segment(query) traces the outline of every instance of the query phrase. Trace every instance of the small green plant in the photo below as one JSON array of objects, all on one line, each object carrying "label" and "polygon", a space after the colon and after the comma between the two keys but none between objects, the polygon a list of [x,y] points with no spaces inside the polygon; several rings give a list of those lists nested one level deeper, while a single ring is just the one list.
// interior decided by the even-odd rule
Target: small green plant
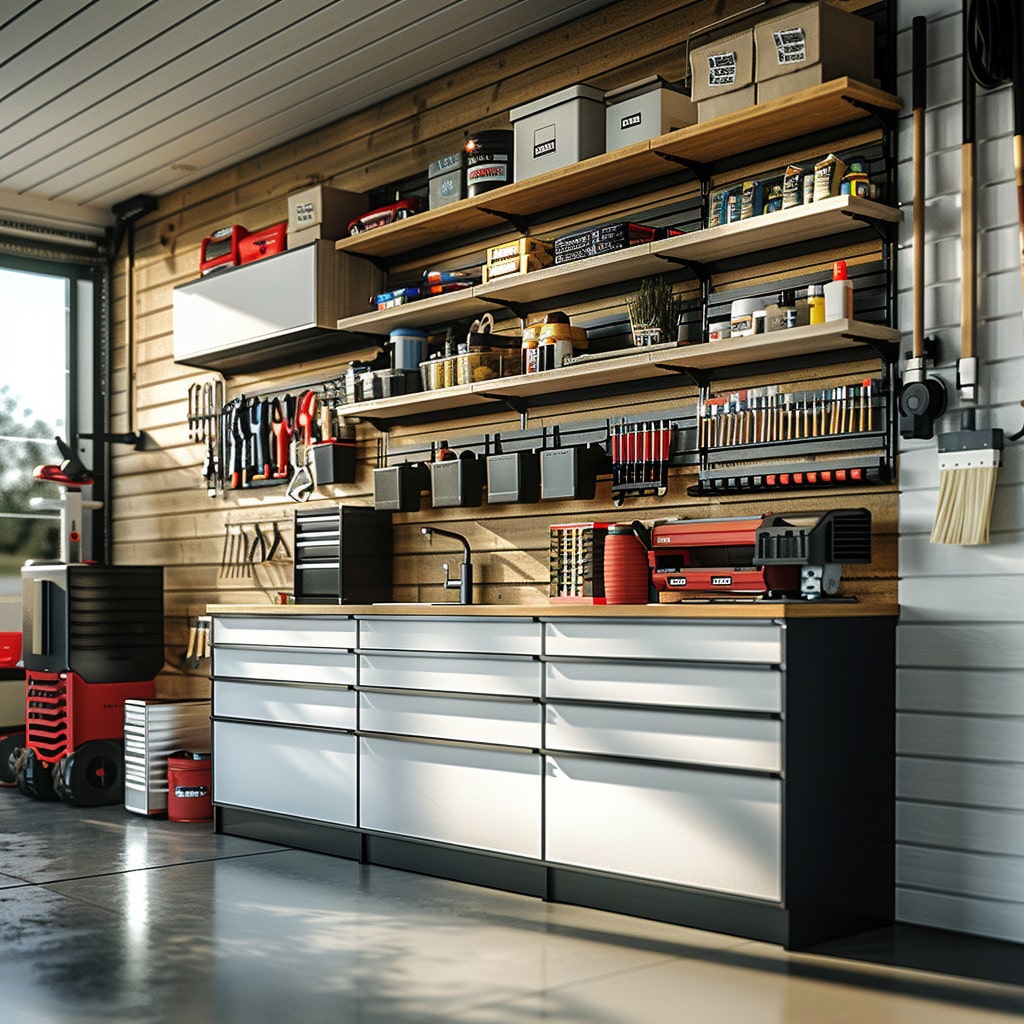
[{"label": "small green plant", "polygon": [[673,295],[672,286],[664,274],[641,279],[638,292],[626,301],[635,343],[640,346],[675,340],[678,320],[683,308],[683,300]]}]

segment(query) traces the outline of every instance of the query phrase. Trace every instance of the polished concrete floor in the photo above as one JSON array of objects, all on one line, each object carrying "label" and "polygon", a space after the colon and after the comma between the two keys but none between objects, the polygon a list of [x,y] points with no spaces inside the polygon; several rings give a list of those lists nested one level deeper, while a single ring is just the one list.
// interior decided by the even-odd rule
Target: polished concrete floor
[{"label": "polished concrete floor", "polygon": [[784,951],[771,945],[561,905],[212,833],[210,825],[149,820],[114,807],[90,810],[33,801],[10,789],[0,789],[0,1020],[23,1024],[267,1022],[518,1024],[529,1020],[567,1024],[774,1024],[778,1022],[865,1024],[967,1024],[1024,1019],[1024,987],[868,962],[893,957],[892,936],[852,945],[859,959]]}]

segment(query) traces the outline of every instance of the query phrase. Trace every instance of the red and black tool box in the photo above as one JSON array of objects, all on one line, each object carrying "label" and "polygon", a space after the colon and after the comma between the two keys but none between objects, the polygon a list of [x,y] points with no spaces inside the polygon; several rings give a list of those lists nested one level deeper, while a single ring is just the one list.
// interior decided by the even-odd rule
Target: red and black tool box
[{"label": "red and black tool box", "polygon": [[216,230],[201,242],[200,274],[205,275],[217,270],[237,266],[240,262],[240,242],[248,233],[246,228],[238,224]]},{"label": "red and black tool box", "polygon": [[241,239],[239,247],[240,262],[244,264],[252,262],[267,256],[285,251],[287,247],[287,222],[281,222],[259,231],[248,234]]},{"label": "red and black tool box", "polygon": [[617,222],[599,227],[573,232],[556,238],[554,242],[554,261],[556,265],[571,262],[609,252],[617,251],[665,237],[665,229],[627,222]]}]

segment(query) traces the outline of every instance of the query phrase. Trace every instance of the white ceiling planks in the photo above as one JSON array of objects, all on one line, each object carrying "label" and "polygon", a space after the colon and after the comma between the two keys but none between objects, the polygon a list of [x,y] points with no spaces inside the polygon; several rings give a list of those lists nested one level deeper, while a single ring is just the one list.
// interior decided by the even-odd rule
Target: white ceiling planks
[{"label": "white ceiling planks", "polygon": [[465,65],[607,5],[613,0],[280,0],[88,0],[36,0],[9,14],[0,8],[0,193],[6,213],[21,196],[27,217],[37,220],[48,203],[56,214],[78,206],[84,219],[107,218],[112,205],[138,193],[163,194]]}]

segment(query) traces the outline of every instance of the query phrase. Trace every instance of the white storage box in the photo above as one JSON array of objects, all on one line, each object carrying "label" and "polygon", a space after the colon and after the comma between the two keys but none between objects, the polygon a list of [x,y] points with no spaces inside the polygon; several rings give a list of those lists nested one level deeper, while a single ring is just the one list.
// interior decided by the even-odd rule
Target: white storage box
[{"label": "white storage box", "polygon": [[576,85],[512,109],[510,115],[514,130],[514,180],[519,181],[543,172],[566,166],[605,152],[605,104],[603,91],[587,85]]},{"label": "white storage box", "polygon": [[606,150],[610,151],[640,141],[646,140],[697,123],[697,107],[686,94],[657,75],[646,79],[606,93]]}]

